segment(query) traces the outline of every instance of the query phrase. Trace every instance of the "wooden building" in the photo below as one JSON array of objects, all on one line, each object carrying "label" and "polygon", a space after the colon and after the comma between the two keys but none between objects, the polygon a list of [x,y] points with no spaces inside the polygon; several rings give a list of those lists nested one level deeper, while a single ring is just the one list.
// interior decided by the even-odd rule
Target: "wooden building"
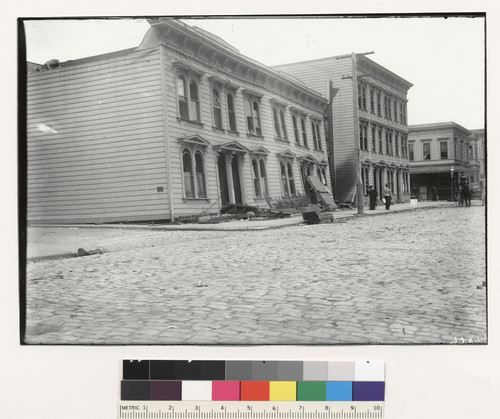
[{"label": "wooden building", "polygon": [[330,138],[331,143],[330,154],[332,165],[331,169],[335,200],[349,202],[355,201],[357,183],[362,184],[363,197],[369,185],[373,185],[379,194],[385,183],[389,183],[396,202],[408,202],[410,197],[410,183],[408,152],[407,94],[412,84],[362,54],[351,54],[277,66],[273,68],[293,75],[331,101],[329,120],[332,120]]},{"label": "wooden building", "polygon": [[273,198],[293,197],[305,193],[304,178],[308,175],[318,176],[324,184],[330,184],[323,121],[327,100],[297,80],[242,55],[236,49],[212,34],[174,19],[151,19],[151,27],[138,47],[113,53],[60,63],[54,59],[44,65],[29,64],[27,79],[27,155],[28,167],[27,198],[28,223],[95,223],[170,220],[203,214],[216,214],[227,203],[246,204],[267,207]]},{"label": "wooden building", "polygon": [[480,178],[480,159],[478,155],[478,139],[473,133],[457,123],[450,122],[409,125],[409,154],[411,170],[411,176],[412,194],[422,200],[428,200],[435,199],[434,192],[440,200],[449,200],[453,193],[458,191],[459,180],[464,176],[468,179],[473,189],[478,191]]}]

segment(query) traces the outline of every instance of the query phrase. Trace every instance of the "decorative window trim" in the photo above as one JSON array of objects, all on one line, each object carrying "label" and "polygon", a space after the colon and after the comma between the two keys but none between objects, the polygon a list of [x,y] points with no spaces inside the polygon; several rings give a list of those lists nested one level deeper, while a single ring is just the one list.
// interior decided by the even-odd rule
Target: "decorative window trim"
[{"label": "decorative window trim", "polygon": [[[175,67],[179,70],[176,74],[175,81],[176,81],[177,115],[178,120],[202,126],[201,108],[201,99],[200,88],[201,74],[193,71],[192,69],[188,69],[183,65]],[[182,97],[179,93],[181,88],[179,83],[182,78],[183,82],[183,94]],[[193,98],[192,83],[194,83],[196,90],[196,98]]]},{"label": "decorative window trim", "polygon": [[244,109],[246,122],[247,136],[254,137],[263,138],[262,133],[261,100],[262,96],[257,95],[248,91],[249,90],[243,90],[244,96]]},{"label": "decorative window trim", "polygon": [[[254,191],[254,195],[255,199],[264,199],[269,197],[269,192],[267,178],[267,154],[259,153],[254,153],[251,157],[251,166],[253,183]],[[262,172],[264,168],[264,177]],[[256,166],[254,168],[254,161]]]},{"label": "decorative window trim", "polygon": [[[188,142],[183,142],[181,154],[182,183],[183,187],[183,200],[208,200],[208,195],[206,173],[206,153],[202,150],[198,146]],[[189,163],[189,171],[186,171],[186,163]],[[198,158],[199,156],[201,160],[201,164]],[[201,171],[199,169],[201,165]]]}]

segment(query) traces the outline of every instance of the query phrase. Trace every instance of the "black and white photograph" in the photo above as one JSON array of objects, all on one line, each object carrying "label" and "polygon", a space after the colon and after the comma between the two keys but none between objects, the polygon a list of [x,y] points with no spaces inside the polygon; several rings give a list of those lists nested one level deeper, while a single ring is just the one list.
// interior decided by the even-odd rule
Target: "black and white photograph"
[{"label": "black and white photograph", "polygon": [[24,18],[19,20],[20,200],[21,340],[25,345],[484,345],[488,344],[486,252],[487,241],[486,20],[485,13],[429,14],[96,17],[88,18]]}]

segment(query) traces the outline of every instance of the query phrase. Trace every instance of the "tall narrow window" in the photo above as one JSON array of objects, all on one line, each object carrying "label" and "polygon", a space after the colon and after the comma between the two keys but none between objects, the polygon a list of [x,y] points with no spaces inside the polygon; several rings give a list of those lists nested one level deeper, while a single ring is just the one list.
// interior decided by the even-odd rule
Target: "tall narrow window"
[{"label": "tall narrow window", "polygon": [[259,104],[254,99],[253,106],[253,116],[255,124],[255,130],[257,135],[262,135],[260,121]]},{"label": "tall narrow window", "polygon": [[261,189],[263,193],[263,194],[266,198],[269,194],[268,193],[267,178],[266,171],[265,162],[262,158],[259,162],[260,173],[261,185]]},{"label": "tall narrow window", "polygon": [[391,154],[390,143],[389,137],[389,133],[387,130],[385,134],[386,150],[386,155],[390,155]]},{"label": "tall narrow window", "polygon": [[294,181],[292,164],[289,161],[287,164],[288,175],[288,179],[290,188],[290,194],[292,195],[296,195],[295,183]]},{"label": "tall narrow window", "polygon": [[256,159],[253,159],[252,162],[253,175],[254,185],[255,194],[256,198],[260,198],[262,196],[261,193],[261,186],[260,182],[259,169],[260,169],[258,163]]},{"label": "tall narrow window", "polygon": [[183,150],[183,167],[184,187],[185,197],[191,198],[194,197],[194,183],[192,165],[192,159],[191,154],[189,150]]},{"label": "tall narrow window", "polygon": [[206,189],[205,174],[203,156],[201,152],[197,151],[195,154],[196,173],[197,187],[197,198],[207,198]]},{"label": "tall narrow window", "polygon": [[430,143],[424,143],[423,146],[423,160],[430,160],[431,158],[431,156]]},{"label": "tall narrow window", "polygon": [[231,132],[236,132],[237,130],[236,122],[236,118],[234,102],[234,98],[232,93],[228,93],[226,99],[227,97],[228,116],[229,124],[229,128]]},{"label": "tall narrow window", "polygon": [[188,102],[188,98],[187,89],[185,78],[183,76],[179,76],[177,80],[177,90],[179,109],[179,116],[183,119],[189,120]]},{"label": "tall narrow window", "polygon": [[278,111],[277,109],[273,107],[272,112],[273,110],[273,119],[275,131],[275,135],[278,139],[282,139],[281,133],[279,120],[278,117]]},{"label": "tall narrow window", "polygon": [[395,122],[398,122],[398,106],[397,108],[398,103],[397,99],[394,99],[393,105],[394,111],[394,118]]},{"label": "tall narrow window", "polygon": [[285,118],[283,110],[280,109],[279,113],[281,128],[283,139],[286,140],[288,139],[286,127],[285,120]]},{"label": "tall narrow window", "polygon": [[383,150],[383,143],[382,134],[382,130],[380,127],[378,130],[378,135],[379,149],[379,153],[382,154]]},{"label": "tall narrow window", "polygon": [[213,116],[214,126],[217,128],[222,129],[222,119],[221,104],[219,92],[217,89],[213,89],[212,92],[212,104]]},{"label": "tall narrow window", "polygon": [[444,141],[440,142],[440,159],[448,159],[448,145],[447,141]]},{"label": "tall narrow window", "polygon": [[295,141],[297,145],[300,145],[300,139],[298,127],[297,123],[297,119],[295,115],[293,115],[292,118],[294,133],[295,137]]},{"label": "tall narrow window", "polygon": [[395,150],[395,154],[398,158],[400,154],[399,138],[399,134],[397,133],[396,132],[394,136]]},{"label": "tall narrow window", "polygon": [[370,89],[370,111],[371,113],[375,113],[375,93],[374,89]]},{"label": "tall narrow window", "polygon": [[245,103],[245,113],[247,121],[247,127],[248,133],[252,135],[261,136],[262,132],[261,129],[260,120],[259,105],[256,100],[251,100],[247,98],[244,103]]},{"label": "tall narrow window", "polygon": [[414,161],[414,145],[413,143],[409,143],[408,147],[409,155],[409,161]]},{"label": "tall narrow window", "polygon": [[380,91],[377,91],[377,115],[380,116],[381,116],[381,95]]},{"label": "tall narrow window", "polygon": [[304,118],[301,118],[301,125],[303,141],[303,145],[307,148],[308,148],[308,144],[306,128],[306,123]]},{"label": "tall narrow window", "polygon": [[375,153],[376,151],[376,129],[373,125],[371,130],[372,140],[372,152]]},{"label": "tall narrow window", "polygon": [[320,123],[315,123],[316,127],[318,143],[318,148],[321,152],[322,150],[322,144],[320,132]]},{"label": "tall narrow window", "polygon": [[363,124],[361,123],[359,123],[359,149],[362,150],[363,150]]},{"label": "tall narrow window", "polygon": [[281,176],[283,192],[284,196],[288,196],[290,195],[288,182],[287,180],[287,176],[285,164],[282,162],[280,162]]},{"label": "tall narrow window", "polygon": [[191,80],[189,86],[190,97],[189,106],[189,115],[191,120],[200,122],[200,107],[199,100],[198,87],[197,83],[193,80]]},{"label": "tall narrow window", "polygon": [[317,132],[316,133],[315,123],[313,122],[311,122],[311,128],[313,136],[313,143],[314,149],[318,150]]}]

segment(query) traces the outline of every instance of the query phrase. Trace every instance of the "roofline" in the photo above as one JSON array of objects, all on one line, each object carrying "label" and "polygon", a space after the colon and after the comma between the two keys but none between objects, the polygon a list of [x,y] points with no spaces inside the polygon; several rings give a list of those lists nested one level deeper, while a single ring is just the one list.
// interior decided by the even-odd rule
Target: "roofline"
[{"label": "roofline", "polygon": [[[407,85],[408,89],[414,86],[412,83],[401,77],[385,67],[370,59],[364,55],[359,53],[355,53],[358,59],[365,60],[371,64],[377,67],[382,71],[388,73],[392,77],[397,79]],[[347,58],[352,54],[342,54],[338,55],[309,60],[300,61],[272,66],[274,68],[284,67],[289,66],[296,64],[304,64],[321,62],[334,60],[333,59]]]},{"label": "roofline", "polygon": [[203,32],[210,33],[211,37],[204,36],[204,35],[189,25],[176,18],[159,18],[157,19],[148,19],[148,21],[152,27],[162,25],[160,24],[177,26],[177,29],[184,31],[187,35],[196,37],[201,41],[212,46],[214,48],[222,48],[227,55],[243,61],[248,65],[256,67],[263,71],[270,73],[276,77],[306,92],[311,96],[323,102],[327,103],[327,99],[323,97],[320,93],[310,88],[301,81],[275,69],[271,66],[266,65],[244,55],[239,52],[239,50],[222,39],[222,43],[218,42],[216,38],[221,39],[220,37],[212,34],[208,31],[202,29]]},{"label": "roofline", "polygon": [[420,131],[432,129],[447,129],[451,128],[460,130],[469,135],[473,133],[469,130],[459,124],[452,121],[447,122],[442,122],[422,124],[408,125],[409,134],[412,131]]}]

